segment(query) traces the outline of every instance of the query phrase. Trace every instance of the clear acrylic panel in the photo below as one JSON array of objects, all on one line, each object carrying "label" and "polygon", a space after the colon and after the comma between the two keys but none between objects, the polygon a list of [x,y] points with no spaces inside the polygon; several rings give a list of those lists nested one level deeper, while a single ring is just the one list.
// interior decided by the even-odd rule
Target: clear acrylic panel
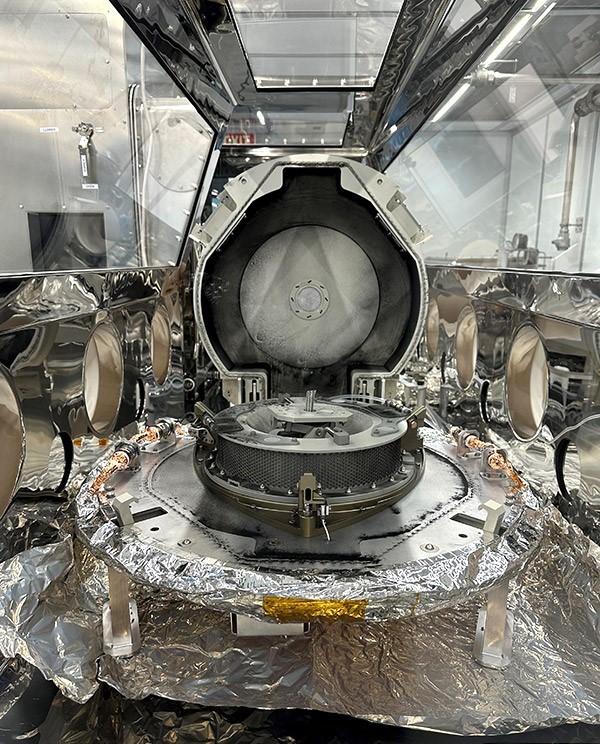
[{"label": "clear acrylic panel", "polygon": [[42,0],[34,5],[16,0],[0,0],[0,43],[4,68],[0,80],[0,173],[0,216],[4,227],[0,274],[163,266],[176,265],[215,134],[144,47],[107,0]]},{"label": "clear acrylic panel", "polygon": [[582,6],[581,2],[539,0],[530,2],[407,146],[387,171],[407,196],[407,205],[430,230],[433,236],[422,248],[428,262],[590,273],[600,272],[600,86],[600,7]]},{"label": "clear acrylic panel", "polygon": [[233,15],[257,88],[306,87],[343,87],[368,88],[373,87],[404,0],[264,0],[260,1],[232,0]]}]

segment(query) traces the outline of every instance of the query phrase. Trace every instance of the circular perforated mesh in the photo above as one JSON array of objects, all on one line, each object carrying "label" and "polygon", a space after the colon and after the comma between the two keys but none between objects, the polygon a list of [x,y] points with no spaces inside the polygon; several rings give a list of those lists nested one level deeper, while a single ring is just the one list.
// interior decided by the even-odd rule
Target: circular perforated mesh
[{"label": "circular perforated mesh", "polygon": [[352,489],[389,479],[400,468],[402,451],[400,440],[389,442],[378,447],[348,452],[304,453],[252,447],[218,436],[216,462],[218,468],[224,471],[228,478],[258,486],[262,484],[269,490],[280,491],[295,490],[300,477],[305,473],[313,473],[325,491],[344,491],[348,488]]}]

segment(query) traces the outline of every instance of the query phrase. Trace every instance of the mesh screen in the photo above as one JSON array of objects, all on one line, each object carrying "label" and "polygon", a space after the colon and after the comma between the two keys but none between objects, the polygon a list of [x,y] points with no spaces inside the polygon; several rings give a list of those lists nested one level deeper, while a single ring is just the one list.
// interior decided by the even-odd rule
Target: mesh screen
[{"label": "mesh screen", "polygon": [[256,485],[264,484],[268,488],[275,490],[295,490],[300,477],[304,473],[309,472],[314,474],[324,490],[342,490],[368,485],[374,482],[387,479],[397,471],[401,463],[401,439],[366,450],[357,450],[349,452],[333,452],[320,454],[288,452],[252,448],[217,436],[217,448],[216,463],[231,479],[249,482]]}]

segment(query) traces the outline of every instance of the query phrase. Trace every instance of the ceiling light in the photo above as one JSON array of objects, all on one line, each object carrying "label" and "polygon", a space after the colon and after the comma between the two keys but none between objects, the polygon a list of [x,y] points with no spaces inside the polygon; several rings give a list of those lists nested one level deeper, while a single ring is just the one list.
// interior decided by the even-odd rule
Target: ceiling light
[{"label": "ceiling light", "polygon": [[466,94],[470,87],[470,83],[463,83],[458,89],[455,93],[434,116],[431,121],[436,122],[443,118],[446,113]]},{"label": "ceiling light", "polygon": [[546,17],[552,10],[556,5],[556,2],[552,2],[537,19],[532,25],[532,29],[533,29],[546,18]]},{"label": "ceiling light", "polygon": [[513,41],[529,22],[530,22],[531,16],[527,15],[514,25],[510,31],[502,40],[498,46],[486,57],[482,63],[484,67],[490,64],[500,58],[505,50],[510,46]]}]

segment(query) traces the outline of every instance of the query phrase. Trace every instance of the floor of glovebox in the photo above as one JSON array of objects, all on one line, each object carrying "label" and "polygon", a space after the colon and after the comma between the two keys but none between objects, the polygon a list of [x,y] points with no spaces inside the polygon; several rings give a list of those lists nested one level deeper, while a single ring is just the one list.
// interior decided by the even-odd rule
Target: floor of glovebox
[{"label": "floor of glovebox", "polygon": [[600,725],[580,723],[530,731],[518,734],[494,736],[460,736],[381,725],[337,714],[303,710],[254,710],[247,708],[208,708],[152,696],[140,701],[126,699],[104,684],[87,703],[81,705],[62,696],[37,670],[33,670],[32,680],[24,694],[0,721],[0,744],[17,744],[23,740],[31,744],[144,744],[150,741],[154,744],[186,744],[193,741],[209,744],[339,744],[452,744],[459,742],[474,744],[592,744],[600,740]]}]

